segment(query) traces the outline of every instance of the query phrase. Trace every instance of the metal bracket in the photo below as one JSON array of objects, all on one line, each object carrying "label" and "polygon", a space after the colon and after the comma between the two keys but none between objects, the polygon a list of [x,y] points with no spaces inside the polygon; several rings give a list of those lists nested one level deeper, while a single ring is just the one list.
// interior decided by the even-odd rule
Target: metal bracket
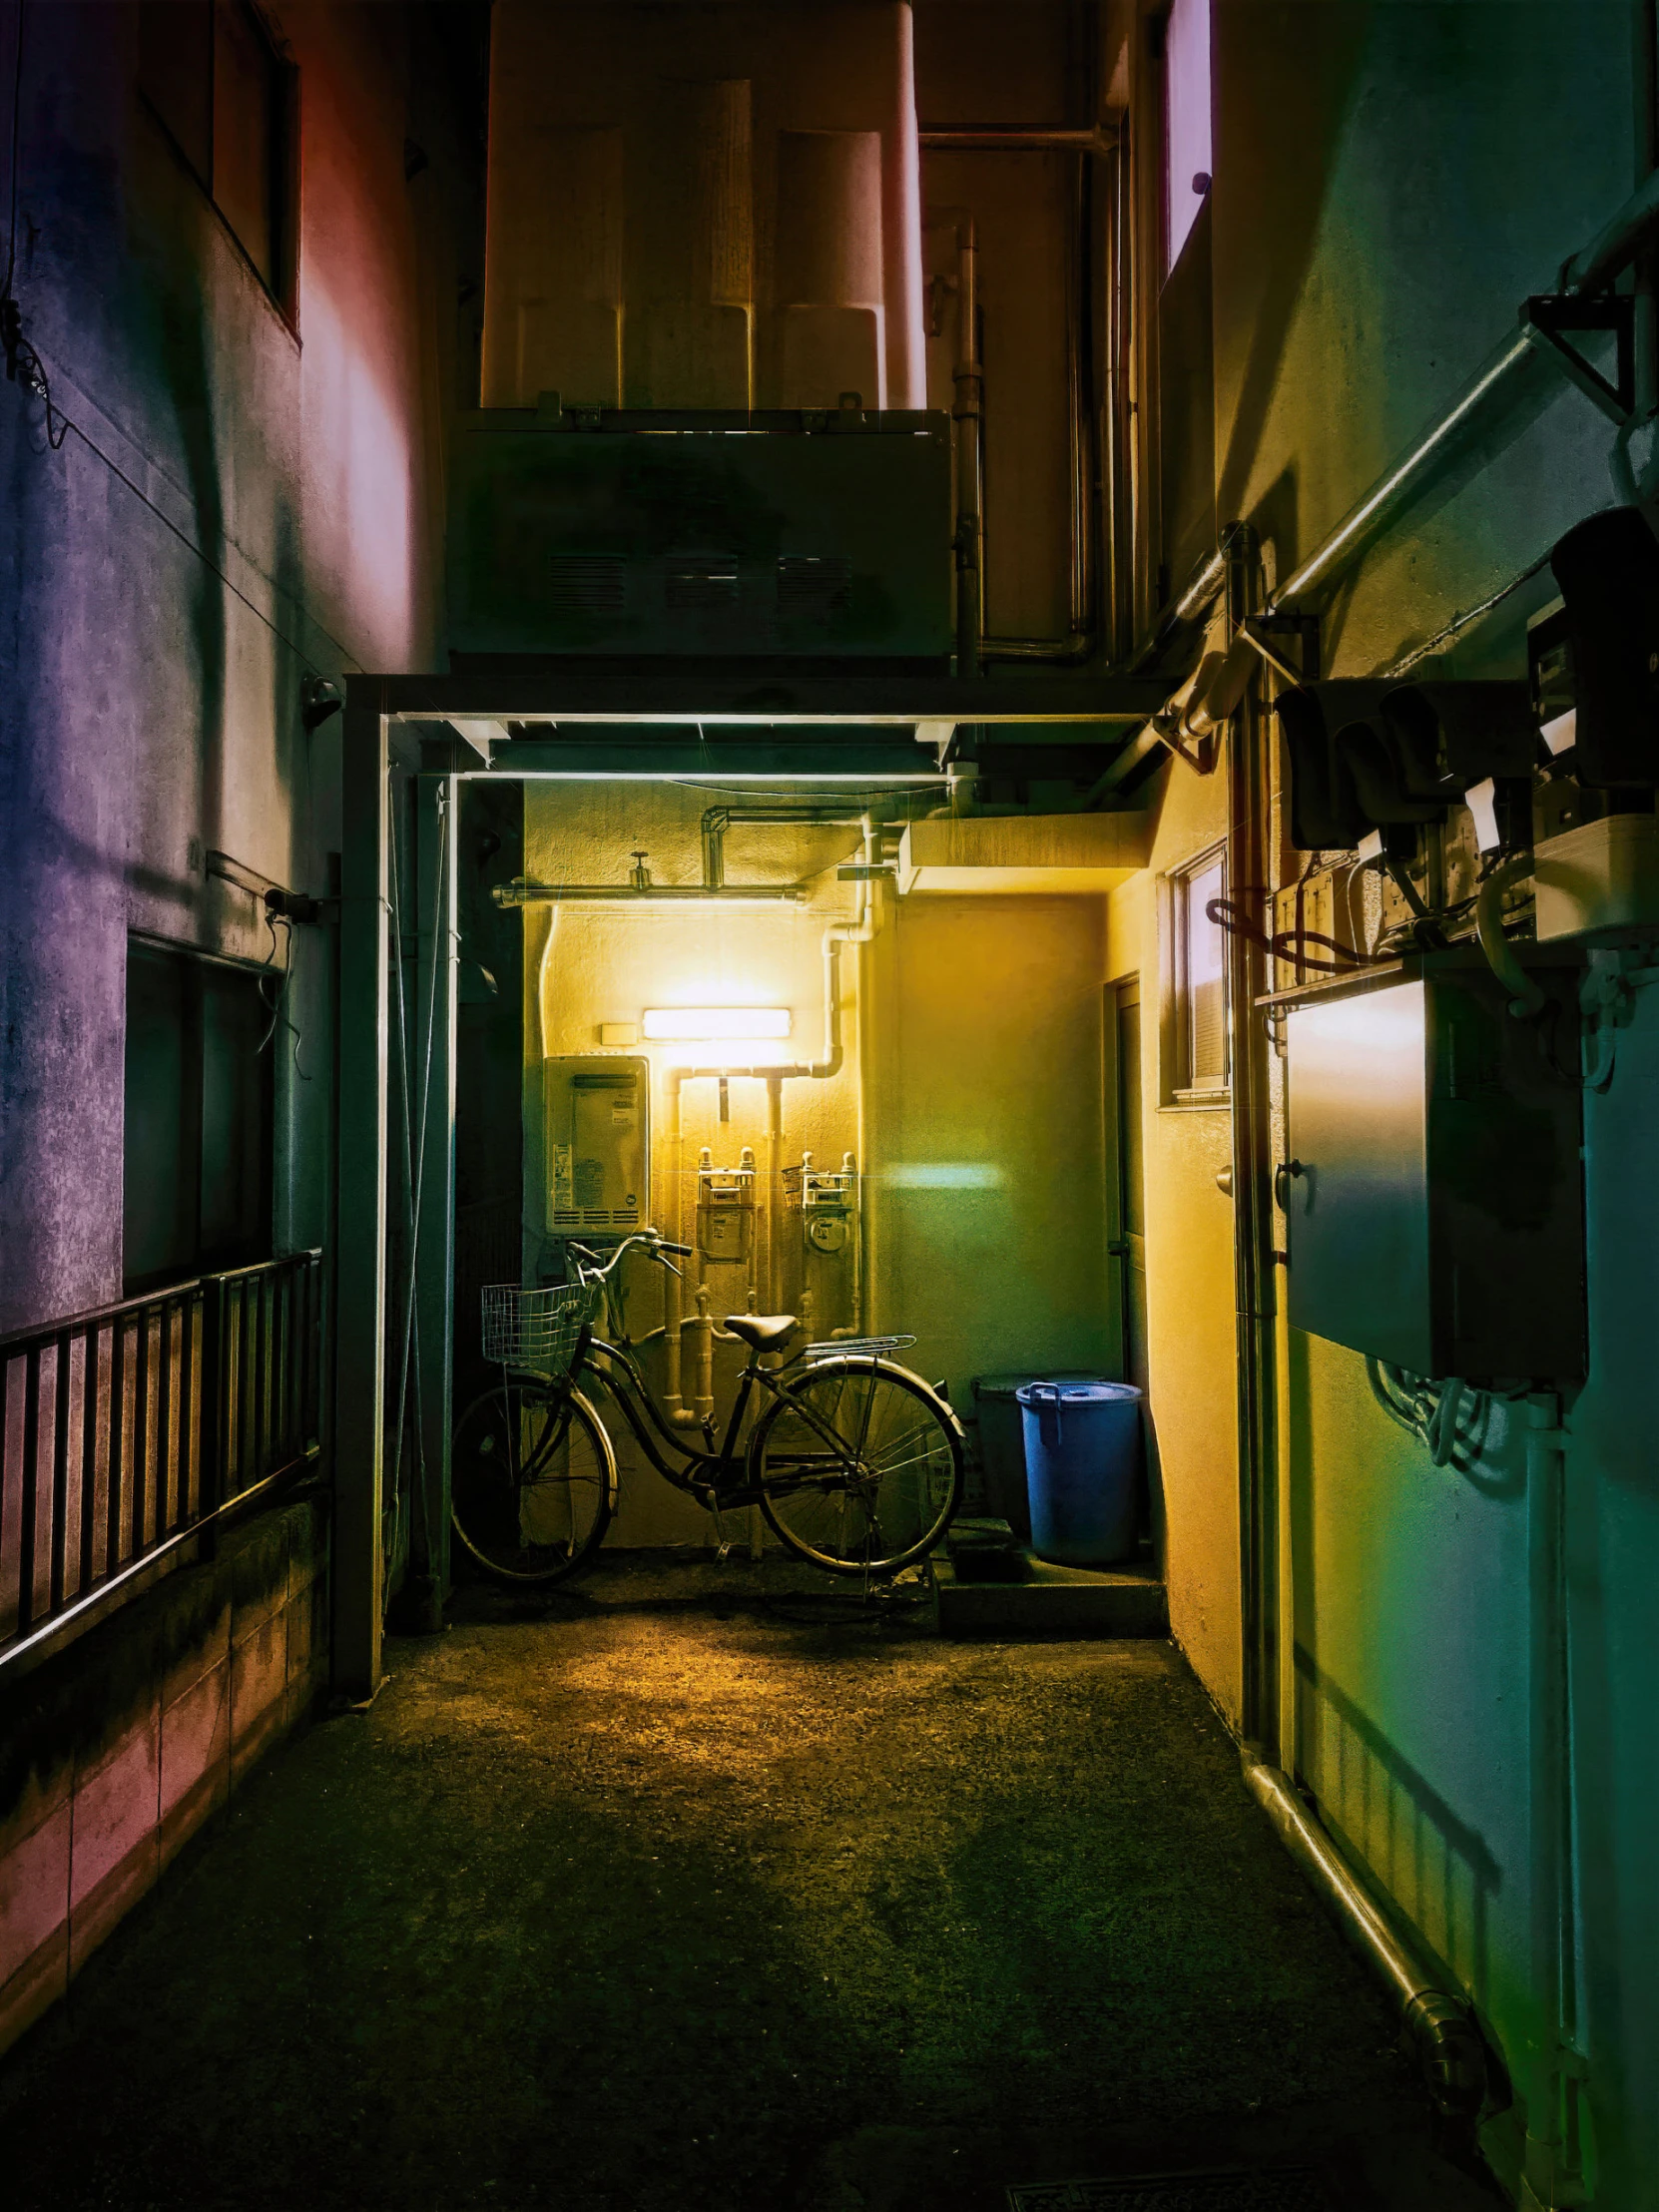
[{"label": "metal bracket", "polygon": [[[1241,627],[1263,658],[1290,682],[1306,684],[1317,681],[1322,674],[1320,623],[1319,616],[1271,612],[1247,615]],[[1299,667],[1291,667],[1269,643],[1278,638],[1294,639],[1297,645]]]},{"label": "metal bracket", "polygon": [[[1523,335],[1536,349],[1549,355],[1568,378],[1619,427],[1624,427],[1634,413],[1636,401],[1634,331],[1634,295],[1609,293],[1594,297],[1559,294],[1535,295],[1526,298],[1519,313]],[[1562,334],[1574,331],[1610,332],[1615,338],[1615,382],[1611,382]]]}]

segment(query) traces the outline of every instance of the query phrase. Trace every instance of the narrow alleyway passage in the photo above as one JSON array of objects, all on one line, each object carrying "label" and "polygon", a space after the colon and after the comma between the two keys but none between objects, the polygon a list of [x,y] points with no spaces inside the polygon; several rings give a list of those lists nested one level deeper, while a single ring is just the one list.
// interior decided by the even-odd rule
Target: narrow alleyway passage
[{"label": "narrow alleyway passage", "polygon": [[322,1723],[255,1778],[0,2074],[0,2165],[15,2207],[559,2207],[561,2212],[1001,2211],[1007,2182],[1235,2163],[1320,2163],[1337,2206],[1460,2212],[1491,2200],[1437,2158],[1389,2018],[1244,1793],[1231,1746],[1179,1658],[1164,1644],[941,1645],[918,1616],[872,1624],[793,1570],[608,1563],[581,1591],[531,1610],[476,1592],[443,1638],[394,1646],[391,1681],[369,1714]]}]

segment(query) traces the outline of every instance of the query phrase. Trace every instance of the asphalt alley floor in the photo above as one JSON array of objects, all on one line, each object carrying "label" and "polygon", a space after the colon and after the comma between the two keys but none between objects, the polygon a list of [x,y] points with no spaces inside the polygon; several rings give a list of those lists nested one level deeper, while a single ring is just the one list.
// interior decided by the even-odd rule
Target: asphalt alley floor
[{"label": "asphalt alley floor", "polygon": [[1427,2106],[1396,2044],[1395,2023],[1243,1790],[1234,1750],[1180,1656],[1166,1643],[943,1644],[919,1608],[872,1616],[806,1569],[608,1559],[574,1592],[532,1603],[467,1589],[444,1635],[393,1644],[389,1683],[367,1713],[325,1721],[269,1760],[83,1972],[69,1998],[0,2066],[0,2175],[17,2212],[78,2208],[555,2208],[564,2212],[1002,2212],[1008,2183],[1235,2164],[1318,2164],[1342,2212],[1487,2212],[1495,2197],[1435,2155]]}]

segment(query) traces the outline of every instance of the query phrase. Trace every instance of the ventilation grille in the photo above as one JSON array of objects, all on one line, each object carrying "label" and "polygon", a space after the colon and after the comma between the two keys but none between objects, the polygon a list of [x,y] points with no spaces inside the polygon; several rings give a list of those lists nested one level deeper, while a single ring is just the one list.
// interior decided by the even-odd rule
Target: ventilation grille
[{"label": "ventilation grille", "polygon": [[639,1208],[612,1210],[589,1208],[561,1208],[552,1212],[553,1229],[581,1229],[591,1231],[614,1229],[630,1230],[642,1225]]},{"label": "ventilation grille", "polygon": [[712,555],[687,557],[677,560],[668,570],[665,581],[665,605],[676,611],[721,611],[736,607],[738,596],[738,563],[735,556]]},{"label": "ventilation grille", "polygon": [[850,602],[851,572],[850,561],[844,556],[790,555],[779,556],[777,571],[777,603],[780,616],[792,620],[811,621],[827,625],[832,616],[845,610]]},{"label": "ventilation grille", "polygon": [[625,562],[618,556],[561,554],[552,556],[549,563],[549,607],[559,613],[599,617],[622,614],[625,606]]}]

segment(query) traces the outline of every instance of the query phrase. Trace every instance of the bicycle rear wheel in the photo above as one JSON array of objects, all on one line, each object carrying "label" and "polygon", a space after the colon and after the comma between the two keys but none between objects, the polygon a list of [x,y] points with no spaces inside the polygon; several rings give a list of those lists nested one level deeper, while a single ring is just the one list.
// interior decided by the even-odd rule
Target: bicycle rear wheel
[{"label": "bicycle rear wheel", "polygon": [[958,1507],[962,1480],[962,1446],[952,1418],[925,1384],[902,1369],[866,1359],[829,1359],[816,1365],[763,1414],[752,1443],[752,1477],[763,1486],[762,1507],[771,1526],[789,1548],[829,1571],[848,1574],[891,1571],[928,1553],[939,1541]]},{"label": "bicycle rear wheel", "polygon": [[512,1585],[548,1585],[574,1574],[600,1546],[615,1510],[618,1472],[610,1439],[592,1406],[579,1392],[537,1380],[510,1380],[472,1400],[455,1425],[452,1455],[452,1525],[462,1545],[491,1577]]}]

